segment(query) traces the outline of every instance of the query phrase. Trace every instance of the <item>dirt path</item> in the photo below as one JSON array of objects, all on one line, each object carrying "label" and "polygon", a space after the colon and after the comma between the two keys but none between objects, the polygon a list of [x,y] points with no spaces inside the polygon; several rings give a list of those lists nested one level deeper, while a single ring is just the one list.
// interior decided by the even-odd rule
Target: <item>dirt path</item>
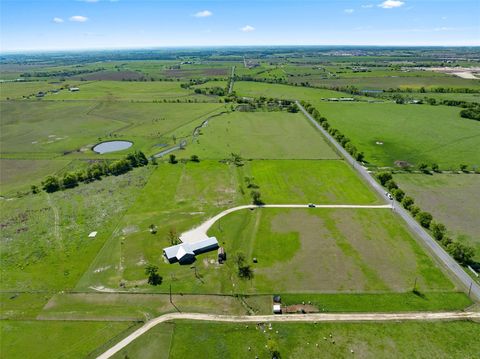
[{"label": "dirt path", "polygon": [[372,321],[376,322],[381,321],[427,321],[450,320],[466,320],[475,319],[480,320],[480,312],[408,312],[406,313],[327,313],[280,315],[244,316],[217,315],[213,314],[185,313],[176,313],[166,314],[151,320],[98,357],[96,359],[105,359],[109,358],[152,328],[159,324],[167,321],[184,319],[189,320],[238,323],[259,322],[368,322]]},{"label": "dirt path", "polygon": [[60,245],[62,239],[60,229],[59,227],[60,223],[59,213],[58,209],[54,204],[49,194],[47,192],[47,200],[49,205],[52,209],[54,214],[54,235]]},{"label": "dirt path", "polygon": [[207,232],[216,221],[225,216],[233,212],[245,209],[268,208],[309,208],[313,210],[317,208],[352,208],[389,209],[393,208],[390,204],[386,205],[313,205],[316,207],[311,207],[307,204],[271,204],[267,205],[246,205],[234,207],[226,210],[207,220],[197,227],[185,232],[180,235],[180,241],[187,243],[193,243],[208,238]]}]

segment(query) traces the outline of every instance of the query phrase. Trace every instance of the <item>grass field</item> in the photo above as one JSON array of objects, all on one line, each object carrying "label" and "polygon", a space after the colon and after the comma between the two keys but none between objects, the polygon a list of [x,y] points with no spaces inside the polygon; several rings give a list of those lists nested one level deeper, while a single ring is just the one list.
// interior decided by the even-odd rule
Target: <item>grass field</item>
[{"label": "grass field", "polygon": [[449,234],[460,241],[466,244],[474,246],[476,253],[475,260],[480,261],[480,224],[477,218],[477,214],[480,210],[480,176],[476,175],[444,174],[425,175],[419,174],[397,174],[394,179],[406,193],[414,198],[416,202],[422,209],[431,213],[436,221],[443,223],[447,226]]},{"label": "grass field", "polygon": [[321,323],[317,324],[285,323],[272,323],[270,328],[269,323],[251,324],[227,324],[184,321],[160,324],[118,353],[114,358],[134,357],[151,358],[184,358],[190,356],[193,351],[198,358],[220,358],[255,357],[266,358],[271,356],[266,347],[268,343],[277,348],[282,358],[312,358],[317,357],[354,358],[463,358],[474,358],[480,350],[480,344],[477,339],[480,324],[471,322],[443,322],[371,323]]},{"label": "grass field", "polygon": [[[134,142],[134,146],[127,151],[113,153],[110,157],[124,156],[129,151],[140,149],[150,154],[160,151],[156,145],[162,144],[173,145],[172,136],[182,137],[192,134],[193,128],[201,123],[203,117],[207,117],[223,108],[220,104],[192,104],[134,103],[77,101],[73,102],[49,101],[29,102],[6,102],[2,104],[0,111],[2,118],[1,128],[2,158],[17,158],[24,159],[49,158],[67,155],[78,158],[100,158],[109,156],[95,154],[91,149],[94,144],[105,140],[126,139]],[[176,132],[185,127],[185,132]]]},{"label": "grass field", "polygon": [[80,90],[77,92],[71,92],[67,90],[62,91],[57,94],[50,94],[45,97],[45,100],[99,100],[106,101],[137,100],[148,101],[168,99],[169,100],[189,100],[203,102],[218,102],[218,98],[213,96],[197,95],[191,90],[181,88],[179,82],[166,82],[162,81],[146,82],[110,81],[92,81],[83,83],[81,82],[77,84]]},{"label": "grass field", "polygon": [[137,324],[129,322],[96,322],[80,321],[76,322],[56,321],[0,321],[1,340],[0,345],[2,357],[10,359],[31,357],[48,359],[53,358],[79,358],[94,357],[95,351],[107,342],[112,344],[135,329]]},{"label": "grass field", "polygon": [[[360,151],[364,151],[366,160],[372,165],[381,166],[395,166],[395,161],[406,161],[413,165],[417,165],[422,162],[439,164],[441,169],[458,169],[460,163],[465,163],[471,166],[480,164],[480,152],[476,150],[480,144],[479,122],[465,119],[459,116],[459,108],[442,106],[355,103],[320,103],[315,104],[319,112],[326,117],[332,126],[338,129],[353,142]],[[376,144],[379,140],[383,145]]]},{"label": "grass field", "polygon": [[[118,219],[134,200],[139,191],[145,184],[150,173],[150,168],[140,168],[118,177],[111,177],[72,189],[49,194],[43,192],[37,195],[0,201],[0,218],[2,226],[1,241],[2,250],[1,255],[1,290],[18,291],[41,290],[52,291],[72,288],[86,269],[106,239],[110,237],[116,227]],[[93,239],[87,237],[91,231],[98,231],[98,235]]]},{"label": "grass field", "polygon": [[[238,252],[244,253],[249,263],[256,257],[259,264],[251,264],[256,276],[250,281],[234,280],[235,288],[248,292],[270,293],[275,292],[285,293],[316,292],[402,292],[411,290],[417,277],[417,287],[422,291],[450,291],[455,287],[428,257],[389,209],[322,209],[302,210],[265,209],[261,210],[237,212],[223,218],[213,226],[209,232],[220,240],[232,258]],[[390,260],[395,255],[396,261]]]},{"label": "grass field", "polygon": [[201,134],[194,143],[187,147],[186,151],[180,154],[183,158],[195,154],[201,158],[212,159],[224,159],[230,157],[231,153],[236,153],[245,158],[266,159],[334,159],[339,157],[324,139],[301,114],[291,114],[284,112],[234,112],[213,118],[209,121],[207,126],[201,129]]},{"label": "grass field", "polygon": [[364,97],[360,96],[354,96],[341,92],[336,91],[303,87],[299,87],[288,85],[263,83],[259,82],[236,81],[234,85],[234,90],[239,96],[254,97],[269,97],[294,100],[304,100],[310,102],[317,101],[323,98],[354,97],[361,99]]}]

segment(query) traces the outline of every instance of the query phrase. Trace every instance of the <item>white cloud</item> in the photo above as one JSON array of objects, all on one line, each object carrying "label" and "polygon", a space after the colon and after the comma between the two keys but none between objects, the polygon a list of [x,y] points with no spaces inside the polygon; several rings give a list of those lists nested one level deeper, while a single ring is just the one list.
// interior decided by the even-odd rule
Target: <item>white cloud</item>
[{"label": "white cloud", "polygon": [[204,11],[200,11],[193,15],[196,16],[194,17],[200,18],[212,16],[214,14],[211,11],[207,10],[202,10]]},{"label": "white cloud", "polygon": [[255,28],[253,26],[247,25],[243,27],[240,30],[244,32],[251,32],[255,31]]},{"label": "white cloud", "polygon": [[405,2],[397,0],[387,0],[377,6],[384,8],[385,9],[397,8],[402,6],[406,3]]},{"label": "white cloud", "polygon": [[350,14],[354,13],[354,9],[345,9],[344,12],[348,14]]},{"label": "white cloud", "polygon": [[366,5],[361,5],[362,8],[373,8],[374,5],[372,4],[364,4]]},{"label": "white cloud", "polygon": [[87,17],[79,15],[74,15],[76,16],[72,16],[68,19],[71,21],[74,22],[85,22],[89,19]]},{"label": "white cloud", "polygon": [[54,17],[52,21],[56,23],[63,23],[64,21],[63,19],[58,17]]}]

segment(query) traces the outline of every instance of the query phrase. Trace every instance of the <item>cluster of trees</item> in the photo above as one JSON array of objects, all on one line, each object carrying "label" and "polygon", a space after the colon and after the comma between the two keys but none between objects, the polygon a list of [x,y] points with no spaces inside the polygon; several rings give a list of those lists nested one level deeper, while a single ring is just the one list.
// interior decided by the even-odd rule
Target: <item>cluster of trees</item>
[{"label": "cluster of trees", "polygon": [[247,264],[245,255],[241,252],[238,252],[234,258],[235,263],[237,266],[237,273],[240,278],[245,279],[249,279],[251,280],[254,276],[254,274],[253,270],[250,265]]},{"label": "cluster of trees", "polygon": [[147,276],[147,280],[148,284],[155,286],[162,284],[163,280],[163,278],[158,272],[158,267],[154,265],[150,264],[148,265],[147,265],[145,269],[145,273]]},{"label": "cluster of trees", "polygon": [[406,195],[404,191],[400,189],[393,179],[392,173],[388,172],[379,172],[376,176],[380,183],[389,190],[389,191],[396,200],[401,203],[404,208],[409,211],[412,215],[419,223],[423,227],[431,231],[432,236],[444,246],[447,251],[456,261],[462,265],[466,265],[471,264],[474,256],[474,249],[457,241],[455,241],[447,235],[447,229],[445,225],[433,220],[433,216],[429,213],[421,210],[415,203],[414,199],[411,197]]},{"label": "cluster of trees", "polygon": [[247,75],[237,76],[236,74],[235,79],[237,81],[242,81],[261,82],[265,83],[282,84],[287,84],[288,82],[285,78],[281,77],[265,78],[267,77],[255,77],[251,75]]},{"label": "cluster of trees", "polygon": [[215,86],[217,87],[206,88],[200,89],[202,88],[197,88],[193,91],[197,94],[211,95],[220,96],[225,96],[228,92],[228,91],[221,87]]},{"label": "cluster of trees", "polygon": [[246,184],[247,188],[251,190],[250,195],[252,199],[252,203],[256,205],[263,205],[264,203],[261,198],[261,194],[259,190],[258,191],[259,187],[254,181],[254,179],[255,178],[246,176],[244,179]]},{"label": "cluster of trees", "polygon": [[[42,187],[46,192],[50,193],[65,189],[76,187],[81,182],[89,183],[100,179],[104,176],[113,175],[120,175],[129,171],[135,167],[140,167],[148,164],[148,160],[142,151],[138,151],[129,154],[123,159],[110,162],[105,161],[92,164],[85,170],[78,170],[74,172],[67,172],[61,177],[53,175],[47,177],[42,183]],[[38,193],[38,187],[32,185],[32,193]]]},{"label": "cluster of trees", "polygon": [[473,107],[471,108],[465,109],[460,112],[460,116],[464,118],[480,121],[480,107]]},{"label": "cluster of trees", "polygon": [[438,93],[480,93],[480,89],[466,88],[453,88],[437,87],[429,88],[428,91],[424,87],[418,88],[410,88],[406,87],[408,88],[390,88],[383,91],[386,92],[392,92],[415,93],[425,93],[429,92]]},{"label": "cluster of trees", "polygon": [[334,137],[337,142],[340,143],[343,148],[358,161],[364,161],[364,153],[358,150],[351,142],[349,138],[344,135],[337,129],[331,127],[327,119],[320,114],[311,104],[302,101],[302,105],[323,128],[328,131],[331,136]]},{"label": "cluster of trees", "polygon": [[93,73],[101,71],[106,70],[105,68],[101,67],[102,68],[88,69],[66,70],[56,71],[44,72],[46,71],[36,72],[26,72],[21,74],[20,77],[28,78],[33,77],[67,77],[72,76],[89,73]]},{"label": "cluster of trees", "polygon": [[250,111],[254,111],[258,109],[272,111],[281,111],[285,110],[291,113],[295,113],[298,112],[298,108],[294,100],[278,99],[270,97],[268,98],[263,96],[252,98],[237,97],[233,94],[231,95],[229,100],[225,99],[225,101],[234,101],[240,105],[248,105],[248,107],[243,106],[244,110],[247,109]]}]

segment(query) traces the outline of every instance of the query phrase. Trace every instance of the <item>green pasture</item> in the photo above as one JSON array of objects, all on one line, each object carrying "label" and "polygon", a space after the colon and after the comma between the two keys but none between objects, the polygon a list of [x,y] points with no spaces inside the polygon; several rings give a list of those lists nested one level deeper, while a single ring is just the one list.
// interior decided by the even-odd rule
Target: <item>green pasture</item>
[{"label": "green pasture", "polygon": [[364,97],[355,96],[341,92],[331,90],[310,88],[306,87],[277,84],[272,84],[259,82],[241,81],[235,81],[234,90],[239,96],[252,97],[265,97],[270,98],[270,97],[283,99],[298,100],[303,100],[309,102],[319,101],[323,98],[353,97],[360,99]]},{"label": "green pasture", "polygon": [[457,169],[462,162],[469,165],[480,165],[480,151],[477,150],[480,144],[480,123],[459,117],[460,108],[455,107],[420,105],[401,105],[389,103],[378,103],[374,104],[360,103],[323,103],[317,102],[315,106],[321,114],[327,118],[331,126],[340,130],[344,135],[348,137],[357,148],[365,153],[365,158],[371,165],[395,167],[395,161],[405,161],[415,166],[423,162],[430,164],[437,163],[441,169]]},{"label": "green pasture", "polygon": [[[309,203],[326,204],[379,204],[383,203],[343,160],[273,160],[271,161],[249,161],[245,166],[243,174],[253,178],[253,182],[258,186],[264,202],[268,204],[305,204]],[[243,189],[248,192],[247,184],[243,183]]]},{"label": "green pasture", "polygon": [[129,100],[136,101],[154,101],[173,100],[207,102],[218,102],[218,98],[214,96],[197,95],[191,90],[181,88],[179,82],[152,81],[147,82],[127,81],[92,81],[83,83],[81,82],[77,84],[80,90],[75,92],[64,90],[56,94],[48,94],[44,100],[87,100],[120,101]]},{"label": "green pasture", "polygon": [[[152,169],[143,167],[117,177],[113,176],[87,184],[83,184],[75,188],[50,194],[44,193],[0,201],[0,220],[2,225],[0,258],[2,263],[1,270],[1,289],[7,291],[58,291],[72,288],[86,270],[97,253],[114,231],[121,216],[131,204],[147,181]],[[89,233],[93,231],[99,232],[95,238],[88,238]]]},{"label": "green pasture", "polygon": [[102,350],[96,352],[99,348],[103,349],[104,344],[112,345],[137,328],[138,324],[130,322],[102,322],[76,321],[71,322],[65,321],[0,321],[0,331],[1,337],[0,346],[2,357],[10,359],[31,357],[48,359],[53,358],[78,358],[95,357],[95,354],[101,354]]},{"label": "green pasture", "polygon": [[463,243],[474,246],[476,253],[476,260],[480,261],[480,223],[477,216],[480,210],[480,175],[466,174],[435,174],[431,175],[419,174],[397,174],[394,179],[404,191],[415,199],[415,201],[420,208],[431,213],[436,221],[445,224],[450,235]]},{"label": "green pasture", "polygon": [[[255,274],[252,281],[244,281],[236,278],[234,282],[236,289],[251,293],[348,292],[403,292],[412,290],[416,279],[419,291],[451,291],[455,287],[439,268],[425,253],[406,228],[389,209],[283,209],[265,208],[252,211],[246,210],[234,213],[220,219],[210,230],[210,234],[216,236],[224,245],[231,258],[238,252],[244,253]],[[253,257],[257,259],[258,263],[252,264]]]},{"label": "green pasture", "polygon": [[224,159],[230,157],[231,153],[236,153],[247,159],[253,158],[258,159],[334,159],[339,157],[318,131],[300,113],[292,114],[285,112],[276,111],[272,112],[236,112],[225,114],[211,119],[206,126],[202,128],[199,136],[187,147],[185,152],[178,154],[182,157],[188,157],[194,153],[201,158],[212,159]]},{"label": "green pasture", "polygon": [[[34,96],[39,92],[47,92],[53,90],[58,90],[66,84],[62,82],[48,81],[33,81],[29,82],[25,81],[19,82],[6,82],[0,83],[0,99],[3,101],[9,99],[14,99],[16,100],[31,96],[31,98],[37,101],[37,98]],[[77,81],[68,83],[72,86],[76,86],[78,85]],[[49,96],[55,96],[57,95],[51,94],[46,95]],[[4,105],[2,102],[2,106]]]},{"label": "green pasture", "polygon": [[198,358],[223,358],[254,357],[266,358],[270,356],[267,345],[276,348],[282,357],[291,358],[333,357],[338,358],[406,358],[474,358],[480,350],[480,345],[477,339],[480,324],[466,321],[442,322],[351,323],[279,323],[241,324],[183,321],[176,321],[157,326],[118,353],[115,358],[133,357],[152,358],[184,358],[190,356],[193,351]]},{"label": "green pasture", "polygon": [[[216,103],[183,104],[173,103],[136,103],[75,101],[71,102],[51,101],[29,102],[4,102],[0,108],[1,124],[2,157],[22,159],[49,158],[64,156],[79,158],[99,158],[123,156],[130,151],[143,150],[149,155],[161,151],[161,146],[172,146],[177,139],[192,135],[194,127],[200,125],[203,119],[221,110],[223,106]],[[90,150],[96,143],[119,139],[133,141],[133,146],[127,150],[106,155],[97,155]]]}]

